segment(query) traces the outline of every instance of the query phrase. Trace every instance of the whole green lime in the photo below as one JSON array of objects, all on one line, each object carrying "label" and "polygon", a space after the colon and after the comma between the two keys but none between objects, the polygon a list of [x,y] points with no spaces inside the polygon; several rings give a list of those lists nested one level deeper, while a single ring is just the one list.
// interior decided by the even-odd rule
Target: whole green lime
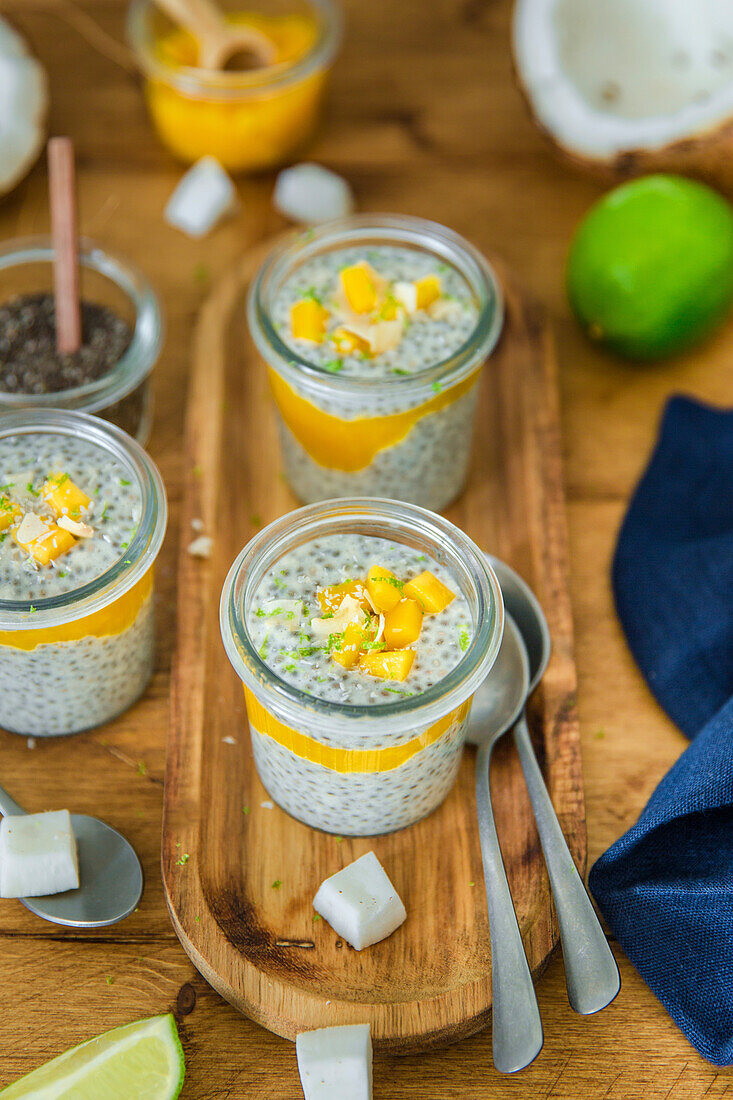
[{"label": "whole green lime", "polygon": [[701,183],[673,175],[652,175],[617,187],[598,202],[580,223],[571,244],[567,267],[567,289],[571,307],[591,338],[630,358],[652,359],[675,353],[703,339],[725,316],[733,300],[733,211],[729,203],[714,190]]}]

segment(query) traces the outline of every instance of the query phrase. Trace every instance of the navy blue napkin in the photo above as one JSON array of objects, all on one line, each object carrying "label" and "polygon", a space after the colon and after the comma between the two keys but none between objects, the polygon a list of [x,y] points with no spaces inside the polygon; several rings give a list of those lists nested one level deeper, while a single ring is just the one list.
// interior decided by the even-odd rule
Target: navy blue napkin
[{"label": "navy blue napkin", "polygon": [[715,1065],[733,1064],[733,412],[717,410],[687,398],[673,397],[665,410],[658,444],[632,500],[621,529],[613,567],[613,584],[617,609],[631,649],[657,700],[692,742],[655,791],[637,823],[596,862],[589,877],[590,889],[626,955],[696,1049]]}]

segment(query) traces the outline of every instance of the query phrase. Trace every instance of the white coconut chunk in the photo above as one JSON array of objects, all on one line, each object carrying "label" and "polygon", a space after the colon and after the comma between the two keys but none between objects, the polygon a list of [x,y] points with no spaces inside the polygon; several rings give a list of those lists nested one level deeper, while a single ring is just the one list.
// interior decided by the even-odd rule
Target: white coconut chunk
[{"label": "white coconut chunk", "polygon": [[58,519],[58,526],[63,528],[78,538],[88,538],[93,536],[95,530],[90,526],[83,522],[74,520],[68,516],[64,515]]},{"label": "white coconut chunk", "polygon": [[202,535],[192,541],[188,547],[188,552],[191,556],[199,558],[210,558],[213,546],[213,540],[211,537]]},{"label": "white coconut chunk", "polygon": [[337,611],[330,617],[316,617],[311,620],[311,627],[316,638],[326,638],[330,635],[343,632],[347,626],[364,622],[365,614],[361,607],[360,602],[352,596],[346,595],[343,599]]},{"label": "white coconut chunk", "polygon": [[195,238],[203,237],[223,218],[235,212],[238,206],[237,194],[233,182],[219,162],[213,156],[204,156],[182,177],[167,204],[164,215],[166,222]]},{"label": "white coconut chunk", "polygon": [[324,881],[319,888],[313,903],[315,909],[331,926],[334,930],[358,951],[387,937],[406,920],[406,910],[398,894],[373,851],[368,853]]},{"label": "white coconut chunk", "polygon": [[702,140],[729,123],[733,109],[733,5],[712,0],[516,0],[513,18],[513,45],[517,72],[535,117],[556,144],[584,161],[606,161],[630,151],[637,156],[686,139]]},{"label": "white coconut chunk", "polygon": [[324,222],[353,213],[354,205],[353,193],[346,180],[322,166],[312,163],[302,163],[280,172],[277,178],[273,195],[273,205],[282,214],[294,221],[308,224]]},{"label": "white coconut chunk", "polygon": [[296,1052],[299,1072],[305,1100],[372,1100],[372,1070],[373,1058],[369,1024],[362,1024],[319,1029],[300,1033],[296,1039]]},{"label": "white coconut chunk", "polygon": [[274,599],[263,602],[263,609],[267,618],[276,618],[282,620],[289,630],[294,633],[300,630],[303,607],[302,600],[278,600]]},{"label": "white coconut chunk", "polygon": [[49,532],[49,526],[42,518],[35,513],[31,512],[26,512],[18,528],[16,535],[19,542],[23,544],[28,544],[36,539],[41,537]]},{"label": "white coconut chunk", "polygon": [[0,824],[0,896],[6,898],[46,896],[78,888],[79,880],[77,849],[69,812],[64,810],[20,816],[5,816]]}]

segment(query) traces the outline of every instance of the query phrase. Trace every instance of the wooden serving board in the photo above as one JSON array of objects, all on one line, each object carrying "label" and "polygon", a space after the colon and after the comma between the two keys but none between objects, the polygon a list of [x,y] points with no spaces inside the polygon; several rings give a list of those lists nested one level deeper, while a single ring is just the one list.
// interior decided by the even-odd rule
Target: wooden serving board
[{"label": "wooden serving board", "polygon": [[[376,1047],[406,1053],[458,1040],[488,1024],[491,1007],[489,931],[475,816],[473,749],[466,752],[458,782],[443,806],[420,824],[383,838],[342,840],[307,828],[270,803],[253,765],[242,688],[225,655],[217,626],[220,589],[233,558],[259,527],[297,505],[281,478],[276,430],[264,370],[248,335],[243,304],[247,285],[266,248],[251,253],[215,289],[202,310],[196,338],[190,389],[178,606],[178,650],[174,671],[165,796],[162,868],[168,904],[176,932],[195,965],[222,996],[267,1028],[292,1040],[300,1030],[340,1023],[370,1022]],[[566,582],[566,528],[561,472],[555,364],[550,336],[543,314],[504,276],[508,318],[502,340],[483,375],[470,487],[448,515],[483,547],[509,562],[532,584],[548,615],[554,648],[550,667],[532,703],[533,729],[553,800],[578,866],[585,865],[585,828],[570,611]],[[492,780],[498,828],[519,920],[533,973],[541,973],[558,939],[540,847],[520,767],[509,738],[496,751]],[[321,921],[315,921],[311,903],[320,881],[370,849],[377,853],[406,904],[408,920],[391,938],[358,954]],[[212,557],[201,561],[186,553],[197,517],[214,538]]]}]

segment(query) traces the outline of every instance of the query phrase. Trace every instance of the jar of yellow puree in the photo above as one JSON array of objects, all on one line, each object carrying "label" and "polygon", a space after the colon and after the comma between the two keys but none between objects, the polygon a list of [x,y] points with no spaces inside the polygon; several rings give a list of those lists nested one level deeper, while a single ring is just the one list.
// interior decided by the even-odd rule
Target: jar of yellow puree
[{"label": "jar of yellow puree", "polygon": [[132,0],[128,15],[128,37],[145,79],[146,98],[152,121],[162,142],[179,160],[189,163],[211,154],[226,168],[237,173],[269,168],[286,160],[310,139],[318,121],[328,75],[340,37],[340,15],[330,0],[259,0],[231,0],[223,6],[228,20],[235,24],[251,26],[268,37],[274,46],[273,63],[252,69],[213,71],[198,67],[198,43],[190,33],[172,23],[151,0]]}]

